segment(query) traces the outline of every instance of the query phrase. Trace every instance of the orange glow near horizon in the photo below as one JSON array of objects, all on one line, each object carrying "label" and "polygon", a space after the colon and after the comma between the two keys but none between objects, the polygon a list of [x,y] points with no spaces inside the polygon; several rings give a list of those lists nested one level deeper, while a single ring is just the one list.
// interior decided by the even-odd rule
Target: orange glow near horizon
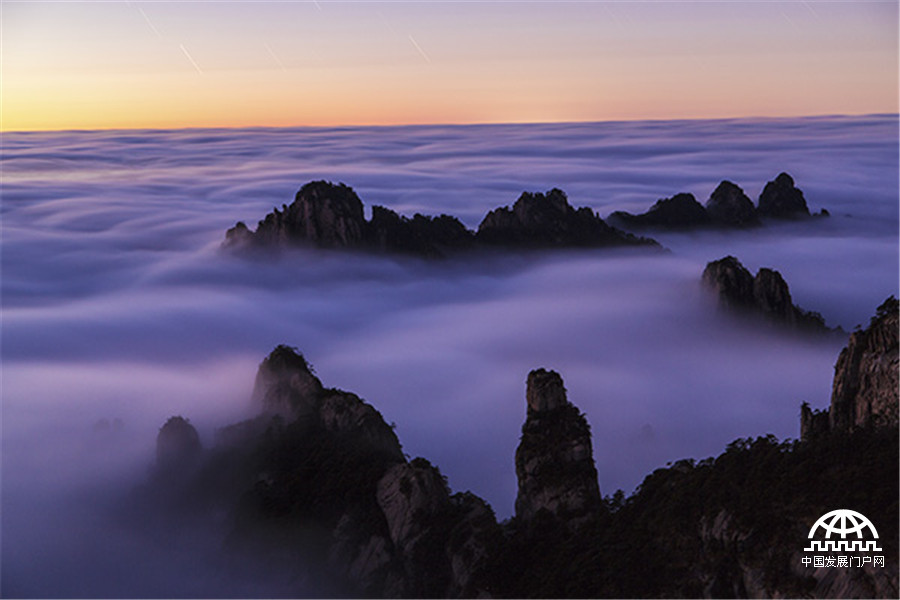
[{"label": "orange glow near horizon", "polygon": [[732,5],[685,3],[496,4],[404,3],[329,4],[311,3],[3,3],[2,112],[0,126],[4,131],[72,129],[379,125],[445,123],[579,121],[884,113],[898,112],[897,3],[748,3]]}]

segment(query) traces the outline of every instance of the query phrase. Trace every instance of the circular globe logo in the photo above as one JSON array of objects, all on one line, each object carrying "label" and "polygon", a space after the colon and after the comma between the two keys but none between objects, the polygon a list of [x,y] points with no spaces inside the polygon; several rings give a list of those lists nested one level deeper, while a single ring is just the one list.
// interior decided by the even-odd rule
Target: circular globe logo
[{"label": "circular globe logo", "polygon": [[[852,510],[844,509],[837,509],[822,515],[814,524],[810,530],[808,537],[813,540],[820,530],[825,534],[818,540],[811,541],[807,551],[856,551],[879,550],[874,540],[878,539],[877,531],[869,519],[860,513]],[[862,542],[866,538],[873,540],[866,543]]]}]

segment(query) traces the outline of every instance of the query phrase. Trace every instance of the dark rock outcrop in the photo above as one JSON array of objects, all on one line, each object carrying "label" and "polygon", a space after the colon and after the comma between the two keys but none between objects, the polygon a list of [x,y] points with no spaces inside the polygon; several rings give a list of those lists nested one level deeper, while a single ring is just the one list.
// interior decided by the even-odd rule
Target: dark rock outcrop
[{"label": "dark rock outcrop", "polygon": [[610,216],[610,221],[620,222],[630,227],[654,227],[672,229],[687,229],[707,226],[712,222],[706,209],[690,193],[680,193],[670,198],[660,199],[645,213],[635,215],[622,211],[613,212]]},{"label": "dark rock outcrop", "polygon": [[[740,187],[729,181],[722,181],[712,193],[704,208],[691,194],[682,193],[670,198],[658,200],[647,212],[636,215],[622,211],[613,212],[609,217],[611,222],[629,228],[652,228],[681,230],[708,227],[731,228],[761,225],[760,218],[777,219],[797,219],[811,216],[802,191],[796,187],[793,179],[788,173],[782,173],[765,185],[756,207]],[[828,210],[822,209],[814,216],[829,216]]]},{"label": "dark rock outcrop", "polygon": [[796,187],[793,179],[789,174],[782,172],[773,181],[769,181],[765,186],[758,200],[758,212],[760,216],[776,218],[789,218],[808,217],[810,214],[802,191]]},{"label": "dark rock outcrop", "polygon": [[350,186],[322,181],[314,181],[304,185],[297,193],[292,204],[275,210],[260,221],[255,232],[249,230],[242,221],[226,232],[224,247],[242,249],[267,249],[293,247],[309,247],[377,252],[405,253],[430,257],[440,257],[450,250],[464,249],[472,245],[473,235],[457,219],[448,216],[428,217],[417,214],[411,219],[399,215],[387,208],[374,206],[372,220],[366,221],[362,202]]},{"label": "dark rock outcrop", "polygon": [[315,181],[305,185],[297,192],[294,202],[282,212],[275,211],[269,215],[259,224],[256,234],[263,243],[280,243],[286,240],[302,240],[318,247],[327,248],[356,248],[363,244],[365,236],[365,222],[362,203],[354,191],[346,185],[340,184],[336,186],[324,181]]},{"label": "dark rock outcrop", "polygon": [[810,407],[809,403],[803,402],[801,406],[800,421],[800,426],[801,440],[806,441],[817,438],[828,432],[830,428],[829,421],[829,412],[826,410],[817,410]]},{"label": "dark rock outcrop", "polygon": [[650,240],[629,235],[610,226],[588,207],[576,209],[571,206],[564,192],[554,188],[545,194],[524,192],[512,207],[497,208],[489,212],[479,225],[475,240],[481,243],[493,246],[539,248],[591,247],[625,245],[657,245]]},{"label": "dark rock outcrop", "polygon": [[836,363],[829,417],[830,429],[850,430],[870,426],[898,427],[898,369],[900,365],[900,355],[898,351],[898,300],[892,296],[880,306],[867,328],[853,332],[846,347],[842,351]]},{"label": "dark rock outcrop", "polygon": [[728,256],[718,260],[708,263],[705,268],[702,275],[702,282],[717,294],[719,306],[728,309],[744,310],[753,308],[755,304],[754,299],[754,279],[752,275],[739,261],[736,257]]},{"label": "dark rock outcrop", "polygon": [[252,400],[262,412],[291,419],[306,415],[313,411],[324,392],[321,382],[313,373],[304,356],[291,347],[279,345],[260,363],[255,379]]},{"label": "dark rock outcrop", "polygon": [[590,429],[586,419],[575,406],[568,402],[562,379],[557,372],[540,369],[530,372],[527,381],[527,417],[522,429],[522,436],[516,452],[516,472],[518,480],[518,492],[515,505],[517,518],[528,521],[544,510],[570,525],[577,525],[594,513],[600,507],[600,495],[596,470],[593,459]]},{"label": "dark rock outcrop", "polygon": [[[215,512],[229,512],[227,543],[238,567],[251,560],[266,566],[268,576],[284,574],[299,596],[432,597],[897,597],[897,426],[837,431],[802,442],[780,442],[772,436],[734,441],[720,456],[699,461],[685,459],[651,473],[627,500],[622,492],[601,500],[586,419],[569,401],[560,375],[540,368],[527,376],[527,415],[515,460],[519,487],[515,518],[499,525],[491,508],[473,493],[452,493],[439,469],[421,457],[407,461],[392,430],[375,409],[351,393],[324,387],[300,353],[280,345],[260,365],[253,396],[261,415],[229,432],[226,445],[206,451],[195,475],[166,494],[140,493],[140,498],[195,504],[189,520]],[[801,560],[807,532],[815,519],[836,506],[853,507],[878,524],[886,566],[832,570],[807,567]],[[885,302],[867,331],[855,334],[858,351],[836,378],[844,381],[855,370],[861,382],[854,397],[881,398],[896,383],[898,302]],[[192,426],[176,416],[160,432],[162,455],[182,457],[199,452]],[[890,425],[867,412],[864,425]]]},{"label": "dark rock outcrop", "polygon": [[282,345],[277,347],[259,366],[252,397],[264,414],[277,416],[289,423],[299,421],[313,422],[326,432],[350,438],[355,444],[383,457],[388,461],[404,462],[401,446],[392,428],[386,424],[378,411],[354,394],[339,390],[324,388],[303,356],[292,348]]},{"label": "dark rock outcrop", "polygon": [[372,219],[368,226],[368,240],[370,246],[381,252],[408,254],[434,258],[443,256],[449,252],[470,249],[473,245],[473,234],[456,218],[446,215],[430,217],[417,214],[411,219],[399,215],[387,208],[374,206]]},{"label": "dark rock outcrop", "polygon": [[507,207],[491,211],[482,222],[476,235],[454,217],[446,215],[431,217],[416,214],[410,219],[384,207],[374,206],[371,221],[365,221],[362,202],[349,186],[322,181],[305,184],[298,192],[292,204],[273,211],[262,220],[254,233],[241,221],[227,231],[223,247],[234,249],[274,249],[299,246],[403,254],[432,258],[444,257],[453,253],[485,247],[522,248],[556,248],[642,245],[657,246],[656,242],[645,238],[638,238],[609,226],[589,208],[573,209],[562,191],[555,189],[545,194],[523,194],[511,209]]},{"label": "dark rock outcrop", "polygon": [[234,525],[228,537],[229,548],[239,555],[247,548],[256,560],[297,565],[292,576],[319,595],[410,597],[477,596],[482,592],[480,581],[482,565],[499,542],[500,530],[490,506],[470,493],[452,494],[439,470],[421,457],[408,462],[393,430],[376,410],[353,393],[324,387],[302,355],[289,346],[278,346],[259,366],[252,398],[260,416],[219,431],[217,448],[211,449],[204,465],[199,469],[195,484],[179,490],[194,502],[210,502],[231,507]]},{"label": "dark rock outcrop", "polygon": [[746,227],[758,225],[759,219],[754,205],[741,188],[728,180],[721,182],[711,195],[705,207],[711,221],[720,226],[737,227]]},{"label": "dark rock outcrop", "polygon": [[156,448],[157,466],[158,471],[167,473],[175,471],[181,471],[189,468],[195,464],[199,458],[202,448],[198,433],[188,420],[180,416],[173,416],[162,426],[157,436]]},{"label": "dark rock outcrop", "polygon": [[255,232],[251,232],[242,221],[226,232],[225,247],[257,246],[262,247],[275,247],[305,244],[323,248],[358,248],[364,245],[366,222],[364,218],[362,203],[352,189],[342,184],[336,185],[323,181],[315,181],[306,184],[298,191],[292,204],[273,211],[260,221]]},{"label": "dark rock outcrop", "polygon": [[802,309],[793,304],[788,285],[778,271],[762,267],[755,277],[732,255],[707,264],[701,278],[704,285],[717,294],[719,306],[738,314],[761,316],[770,322],[799,332],[844,334],[840,328],[832,329],[826,326],[823,318],[820,314]]}]

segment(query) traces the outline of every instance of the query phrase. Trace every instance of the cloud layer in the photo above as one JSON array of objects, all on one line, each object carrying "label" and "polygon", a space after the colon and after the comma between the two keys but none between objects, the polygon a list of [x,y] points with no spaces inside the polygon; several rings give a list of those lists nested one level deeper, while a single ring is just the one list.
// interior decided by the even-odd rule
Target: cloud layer
[{"label": "cloud layer", "polygon": [[[799,306],[822,313],[829,324],[851,329],[898,287],[897,117],[833,118],[790,120],[320,129],[151,131],[5,134],[3,164],[3,595],[181,595],[175,579],[170,587],[139,586],[96,575],[112,565],[100,547],[123,562],[141,557],[141,544],[114,530],[88,545],[88,526],[103,516],[101,499],[137,484],[147,472],[157,428],[173,413],[190,417],[208,444],[215,428],[246,416],[256,365],[279,342],[296,346],[310,359],[324,383],[359,393],[395,423],[406,453],[426,456],[441,467],[455,490],[469,489],[489,500],[500,517],[510,516],[516,491],[513,457],[525,411],[525,377],[533,367],[553,368],[563,375],[571,400],[588,414],[602,493],[633,489],[649,471],[675,459],[713,455],[738,436],[798,436],[799,403],[826,406],[840,342],[815,344],[763,330],[750,330],[719,314],[697,285],[705,262],[733,253],[752,271],[764,265],[782,271]],[[431,263],[308,251],[269,260],[243,260],[216,252],[226,228],[239,219],[252,224],[312,178],[351,184],[366,204],[384,204],[402,213],[455,214],[473,228],[490,208],[513,203],[520,192],[562,187],[576,206],[589,205],[604,217],[615,210],[643,211],[659,198],[687,191],[704,201],[722,178],[739,183],[752,198],[780,171],[792,173],[812,209],[828,208],[832,219],[769,226],[759,231],[656,235],[672,254],[594,251]],[[202,578],[183,594],[226,595]],[[39,559],[61,565],[54,578],[27,567]],[[165,552],[146,561],[148,573],[166,566]],[[121,420],[120,430],[93,427],[100,419]],[[74,558],[85,543],[95,552]]]}]

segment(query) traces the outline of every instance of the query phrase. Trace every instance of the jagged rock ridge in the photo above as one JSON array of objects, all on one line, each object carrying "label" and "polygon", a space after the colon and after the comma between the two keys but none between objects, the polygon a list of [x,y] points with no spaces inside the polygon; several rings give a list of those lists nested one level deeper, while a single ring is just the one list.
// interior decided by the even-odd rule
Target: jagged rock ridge
[{"label": "jagged rock ridge", "polygon": [[848,345],[841,353],[835,367],[835,374],[829,419],[831,428],[853,429],[874,424],[894,427],[898,425],[898,341],[898,300],[892,296],[882,304],[866,329],[852,333]]},{"label": "jagged rock ridge", "polygon": [[576,209],[571,206],[565,193],[555,188],[545,194],[524,192],[512,207],[495,208],[485,216],[478,228],[476,238],[480,243],[495,246],[544,248],[589,247],[640,244],[649,244],[648,240],[629,236],[605,223],[594,211],[586,207]]},{"label": "jagged rock ridge", "polygon": [[609,226],[589,208],[573,209],[563,191],[554,189],[545,194],[523,193],[512,208],[498,208],[488,213],[476,232],[469,231],[456,217],[445,215],[430,217],[417,214],[410,219],[382,206],[373,206],[372,220],[365,220],[362,202],[349,186],[322,181],[306,183],[298,192],[292,204],[275,210],[260,221],[255,233],[241,221],[226,232],[224,247],[235,249],[281,248],[295,246],[406,254],[432,258],[443,257],[456,252],[489,247],[514,248],[554,248],[620,246],[659,246],[653,240],[636,237]]},{"label": "jagged rock ridge", "polygon": [[369,221],[365,220],[362,202],[350,186],[322,181],[313,181],[302,186],[291,205],[283,205],[281,210],[276,209],[260,221],[255,232],[250,231],[244,223],[240,222],[226,232],[225,247],[238,248],[277,248],[295,246],[308,246],[320,248],[406,253],[432,257],[442,256],[448,250],[468,248],[473,244],[474,236],[457,219],[443,214],[435,218],[416,215],[411,219],[403,217],[384,207],[373,207],[373,218]]},{"label": "jagged rock ridge", "polygon": [[824,319],[820,314],[802,309],[793,304],[788,285],[778,271],[767,268],[760,268],[755,277],[734,256],[728,256],[707,264],[701,278],[703,284],[717,295],[719,306],[734,313],[760,316],[773,323],[796,331],[815,333],[844,333],[839,329],[833,330],[825,325]]},{"label": "jagged rock ridge", "polygon": [[[600,498],[588,424],[568,399],[560,374],[542,369],[529,373],[526,390],[527,415],[515,461],[519,485],[515,519],[498,525],[491,507],[472,493],[452,494],[439,470],[424,459],[407,460],[392,429],[375,409],[351,393],[324,387],[300,352],[280,345],[261,363],[252,395],[260,416],[221,431],[219,447],[207,450],[194,480],[176,482],[182,491],[161,496],[197,503],[197,514],[228,508],[232,515],[228,547],[263,561],[279,562],[307,595],[389,597],[661,597],[786,596],[897,597],[897,427],[884,420],[867,418],[863,429],[800,442],[777,442],[773,436],[733,442],[717,459],[679,461],[648,476],[633,495]],[[836,570],[808,569],[799,561],[810,524],[834,506],[852,506],[878,523],[887,563],[883,569]],[[867,390],[866,398],[895,398],[897,302],[883,304],[868,330],[854,335],[861,350],[858,367],[843,366],[838,377],[846,389]],[[170,428],[178,439],[194,439],[179,416]],[[170,435],[159,436],[160,447],[170,447]],[[894,379],[884,370],[894,364]]]},{"label": "jagged rock ridge", "polygon": [[[649,227],[673,229],[688,229],[708,227],[737,228],[755,227],[761,224],[760,218],[779,219],[797,219],[811,216],[802,191],[796,187],[793,179],[788,173],[780,173],[773,181],[768,181],[760,195],[756,206],[739,186],[727,180],[721,182],[712,193],[704,206],[699,203],[691,193],[681,193],[669,198],[659,200],[645,213],[635,215],[624,211],[616,211],[609,216],[611,221],[632,227]],[[823,209],[817,216],[827,216],[828,212]]]}]

